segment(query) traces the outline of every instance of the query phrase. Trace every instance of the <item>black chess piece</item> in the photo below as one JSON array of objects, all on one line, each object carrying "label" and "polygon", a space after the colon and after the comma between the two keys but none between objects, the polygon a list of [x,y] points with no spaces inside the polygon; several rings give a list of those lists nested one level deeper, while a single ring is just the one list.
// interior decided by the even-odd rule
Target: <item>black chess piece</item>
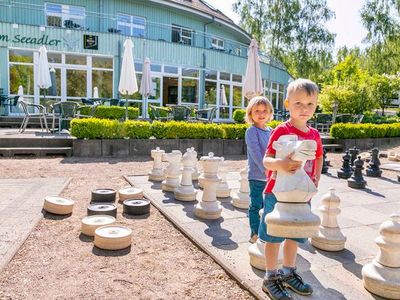
[{"label": "black chess piece", "polygon": [[321,173],[324,174],[328,173],[329,165],[329,161],[325,158],[327,158],[326,154],[327,152],[325,148],[323,148],[323,162],[322,169]]},{"label": "black chess piece", "polygon": [[354,147],[349,150],[350,156],[350,165],[353,166],[354,166],[354,162],[359,154],[360,153],[360,149],[357,149],[355,145]]},{"label": "black chess piece", "polygon": [[362,174],[363,166],[364,162],[362,161],[360,156],[358,156],[358,158],[354,161],[354,165],[353,168],[354,172],[352,176],[348,180],[348,186],[352,188],[359,189],[364,189],[366,185],[366,181],[364,179]]},{"label": "black chess piece", "polygon": [[339,178],[346,179],[350,178],[353,172],[351,167],[350,164],[350,158],[349,151],[346,151],[344,155],[342,157],[342,166],[340,170],[338,170],[337,175]]},{"label": "black chess piece", "polygon": [[400,182],[400,175],[397,175],[397,181]]},{"label": "black chess piece", "polygon": [[382,171],[379,166],[380,166],[379,154],[379,150],[377,148],[373,148],[370,153],[371,153],[371,159],[368,166],[366,170],[366,176],[375,177],[381,177]]}]

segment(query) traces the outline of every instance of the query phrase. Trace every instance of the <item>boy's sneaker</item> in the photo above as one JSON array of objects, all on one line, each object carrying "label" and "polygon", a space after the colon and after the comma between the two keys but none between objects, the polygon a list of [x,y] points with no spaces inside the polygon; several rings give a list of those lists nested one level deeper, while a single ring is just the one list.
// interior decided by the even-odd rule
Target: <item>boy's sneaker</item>
[{"label": "boy's sneaker", "polygon": [[304,282],[300,275],[297,274],[296,269],[294,269],[291,274],[287,275],[282,275],[283,285],[288,288],[301,295],[311,295],[313,291],[312,287],[308,284]]},{"label": "boy's sneaker", "polygon": [[269,279],[264,279],[262,286],[262,290],[273,300],[291,300],[292,298],[283,285],[283,283],[282,278],[280,273],[279,273],[274,276],[271,276],[267,278]]}]

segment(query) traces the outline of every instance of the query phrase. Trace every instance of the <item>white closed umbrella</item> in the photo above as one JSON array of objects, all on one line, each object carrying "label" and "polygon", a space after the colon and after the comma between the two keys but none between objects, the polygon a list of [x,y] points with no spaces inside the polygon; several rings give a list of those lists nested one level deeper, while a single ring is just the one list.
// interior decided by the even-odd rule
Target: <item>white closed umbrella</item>
[{"label": "white closed umbrella", "polygon": [[144,102],[142,108],[142,112],[143,118],[147,118],[147,106],[148,98],[151,94],[152,96],[153,89],[153,85],[151,73],[150,63],[150,59],[146,57],[143,64],[143,70],[140,89],[140,93],[144,96]]},{"label": "white closed umbrella", "polygon": [[119,87],[119,91],[122,95],[126,95],[126,99],[125,106],[126,107],[125,118],[127,121],[128,117],[128,95],[131,95],[138,91],[138,87],[137,82],[136,75],[133,58],[133,43],[131,39],[126,39],[124,43],[124,50],[120,76]]},{"label": "white closed umbrella", "polygon": [[98,87],[94,87],[93,90],[93,98],[99,98],[98,89]]},{"label": "white closed umbrella", "polygon": [[263,95],[263,89],[259,58],[258,53],[258,45],[256,40],[252,39],[249,47],[248,54],[248,58],[246,72],[244,82],[243,92],[245,97],[249,100],[255,96]]},{"label": "white closed umbrella", "polygon": [[22,101],[24,100],[23,96],[24,94],[23,87],[21,84],[18,88],[18,90],[17,95],[19,96],[18,101]]},{"label": "white closed umbrella", "polygon": [[220,105],[225,106],[229,105],[228,104],[227,98],[226,97],[225,86],[223,85],[221,85],[220,94]]},{"label": "white closed umbrella", "polygon": [[45,101],[46,94],[46,90],[50,87],[52,86],[51,78],[50,73],[47,55],[47,50],[44,45],[39,48],[39,58],[38,73],[38,77],[37,84],[39,88],[40,89],[44,89],[44,99]]}]

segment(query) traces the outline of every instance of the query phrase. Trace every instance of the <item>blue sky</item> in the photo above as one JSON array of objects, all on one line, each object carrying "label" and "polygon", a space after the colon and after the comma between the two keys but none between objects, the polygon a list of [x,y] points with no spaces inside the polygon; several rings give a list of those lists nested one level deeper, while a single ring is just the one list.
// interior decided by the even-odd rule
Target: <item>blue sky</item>
[{"label": "blue sky", "polygon": [[[365,1],[363,0],[327,0],[329,6],[336,14],[336,18],[328,23],[327,26],[330,31],[337,34],[335,47],[338,48],[345,45],[349,47],[358,46],[362,46],[362,40],[366,34],[366,30],[362,27],[359,11]],[[238,24],[239,18],[232,10],[232,5],[236,0],[205,0],[214,7],[220,10]]]}]

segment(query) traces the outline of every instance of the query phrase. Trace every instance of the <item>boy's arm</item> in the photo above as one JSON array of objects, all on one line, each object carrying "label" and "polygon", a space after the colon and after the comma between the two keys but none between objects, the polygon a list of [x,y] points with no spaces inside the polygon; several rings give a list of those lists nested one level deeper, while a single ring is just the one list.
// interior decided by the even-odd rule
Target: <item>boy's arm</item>
[{"label": "boy's arm", "polygon": [[318,186],[318,185],[320,178],[322,170],[323,164],[323,156],[322,156],[318,158],[316,158],[316,167],[315,184],[317,188]]},{"label": "boy's arm", "polygon": [[293,156],[293,152],[286,157],[282,159],[283,158],[275,158],[274,155],[270,154],[266,154],[264,157],[263,162],[266,169],[273,171],[282,171],[293,174],[302,166],[302,162],[293,160],[290,158]]}]

